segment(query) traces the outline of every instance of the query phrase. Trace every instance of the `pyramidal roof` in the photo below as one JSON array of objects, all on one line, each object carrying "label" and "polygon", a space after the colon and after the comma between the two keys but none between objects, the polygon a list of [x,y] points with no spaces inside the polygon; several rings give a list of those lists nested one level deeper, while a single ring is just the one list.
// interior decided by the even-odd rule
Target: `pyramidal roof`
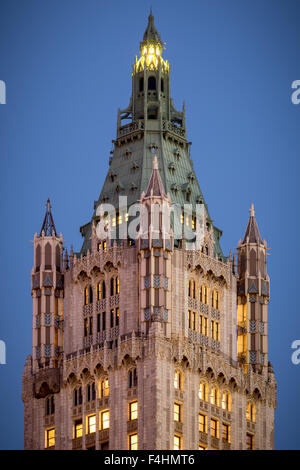
[{"label": "pyramidal roof", "polygon": [[42,236],[42,232],[44,231],[45,236],[52,236],[53,231],[56,237],[57,235],[57,234],[53,218],[51,211],[51,208],[50,199],[48,199],[46,205],[46,212],[42,226],[40,233],[40,236]]},{"label": "pyramidal roof", "polygon": [[258,227],[255,217],[254,205],[252,203],[249,211],[250,215],[243,241],[243,243],[247,243],[247,238],[250,243],[262,243],[262,239],[261,238]]},{"label": "pyramidal roof", "polygon": [[165,193],[163,185],[158,168],[158,162],[157,157],[155,154],[153,161],[153,169],[150,178],[147,190],[146,191],[145,197],[155,196],[160,197],[166,196],[165,195]]}]

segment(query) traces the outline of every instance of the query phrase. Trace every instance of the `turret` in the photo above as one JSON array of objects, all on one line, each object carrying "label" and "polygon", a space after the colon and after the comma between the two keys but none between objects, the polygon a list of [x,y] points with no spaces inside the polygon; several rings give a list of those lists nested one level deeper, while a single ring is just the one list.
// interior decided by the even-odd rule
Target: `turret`
[{"label": "turret", "polygon": [[63,303],[64,281],[62,272],[63,270],[63,241],[61,233],[58,237],[56,230],[51,210],[50,200],[48,199],[46,206],[46,212],[39,236],[35,233],[34,240],[34,265],[32,271],[32,281],[31,288],[33,300],[33,372],[46,367],[54,368],[58,367],[61,358],[63,345]]},{"label": "turret", "polygon": [[237,309],[238,355],[240,362],[244,364],[245,372],[250,365],[254,371],[261,373],[267,371],[268,363],[267,322],[267,314],[269,298],[269,277],[267,274],[266,266],[267,244],[261,238],[255,217],[254,206],[251,204],[249,220],[243,240],[239,242],[238,249],[238,262]]},{"label": "turret", "polygon": [[165,192],[158,168],[158,161],[156,156],[154,156],[152,173],[150,177],[146,192],[142,194],[140,202],[143,207],[141,221],[141,228],[138,243],[140,254],[140,272],[141,278],[140,282],[141,290],[141,321],[144,331],[147,333],[154,321],[161,324],[161,329],[155,327],[154,329],[164,335],[169,336],[168,326],[170,321],[169,315],[171,302],[169,287],[171,269],[172,233],[170,225],[170,197]]}]

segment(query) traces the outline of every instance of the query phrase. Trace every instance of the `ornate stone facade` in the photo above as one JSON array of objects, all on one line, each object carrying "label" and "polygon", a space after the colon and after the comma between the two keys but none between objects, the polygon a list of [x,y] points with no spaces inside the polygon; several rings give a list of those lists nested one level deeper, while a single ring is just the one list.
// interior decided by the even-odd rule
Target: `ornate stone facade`
[{"label": "ornate stone facade", "polygon": [[[271,364],[268,360],[267,335],[267,314],[269,294],[269,280],[266,270],[266,243],[261,240],[252,208],[245,236],[238,248],[238,274],[233,256],[224,257],[219,242],[221,231],[213,226],[190,159],[185,126],[185,112],[176,111],[170,98],[169,64],[161,58],[162,43],[151,14],[141,47],[141,58],[135,62],[133,70],[133,94],[128,109],[119,112],[117,136],[108,174],[91,221],[80,229],[85,240],[80,254],[63,248],[63,238],[56,233],[49,200],[41,234],[34,237],[34,262],[32,272],[33,321],[33,353],[27,357],[23,375],[24,429],[25,449],[34,449],[272,449],[274,445],[274,411],[276,407],[276,384]],[[130,238],[113,240],[108,236],[100,239],[95,228],[100,217],[96,209],[101,202],[115,202],[119,194],[130,196],[130,204],[139,200],[149,213],[154,205],[193,204],[180,223],[192,227],[195,204],[203,204],[205,217],[203,246],[199,250],[186,242],[175,238],[173,229],[166,233],[160,222],[158,231],[152,231],[152,219],[143,234],[134,241]],[[128,214],[118,212],[114,223],[121,228]],[[131,119],[131,124],[121,125],[122,118]],[[158,157],[153,160],[153,149]]]}]

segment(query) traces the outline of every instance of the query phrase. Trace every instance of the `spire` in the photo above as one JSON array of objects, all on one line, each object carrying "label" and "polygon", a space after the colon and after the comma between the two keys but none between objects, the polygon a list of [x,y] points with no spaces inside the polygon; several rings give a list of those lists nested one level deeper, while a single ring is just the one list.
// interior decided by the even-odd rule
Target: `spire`
[{"label": "spire", "polygon": [[154,41],[160,43],[162,43],[160,36],[155,27],[154,22],[154,17],[152,13],[152,7],[150,7],[150,14],[148,18],[148,24],[143,37],[143,41]]},{"label": "spire", "polygon": [[57,235],[54,222],[51,211],[51,207],[52,207],[50,203],[50,199],[48,198],[46,206],[46,212],[41,230],[40,235],[41,237],[42,235],[43,230],[46,237],[47,236],[52,236],[53,231],[56,237]]},{"label": "spire", "polygon": [[247,243],[247,239],[249,236],[249,242],[252,243],[262,243],[262,241],[257,224],[255,217],[255,212],[253,203],[252,203],[249,211],[250,215],[243,241],[243,243]]},{"label": "spire", "polygon": [[154,155],[153,162],[153,167],[148,186],[145,196],[146,197],[152,196],[161,197],[165,196],[165,191],[163,185],[158,168],[158,162],[157,157],[158,156]]}]

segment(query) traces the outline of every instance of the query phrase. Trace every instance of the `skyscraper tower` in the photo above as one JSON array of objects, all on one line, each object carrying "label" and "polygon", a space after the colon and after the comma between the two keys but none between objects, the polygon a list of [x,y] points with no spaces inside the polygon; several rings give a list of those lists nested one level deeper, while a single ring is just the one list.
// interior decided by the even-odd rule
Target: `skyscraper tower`
[{"label": "skyscraper tower", "polygon": [[[90,222],[80,228],[84,240],[80,252],[66,251],[63,259],[63,238],[57,236],[49,202],[40,236],[34,236],[34,264],[32,272],[33,319],[33,352],[26,361],[23,377],[25,448],[45,449],[273,449],[276,385],[267,350],[267,315],[269,292],[269,280],[266,269],[266,243],[261,240],[252,208],[245,236],[238,248],[238,275],[233,255],[224,256],[220,246],[221,232],[213,223],[194,171],[186,135],[185,110],[176,111],[170,93],[170,64],[162,57],[163,43],[156,29],[151,10],[143,40],[140,44],[140,57],[135,59],[132,74],[132,94],[128,108],[118,111],[117,132],[106,178]],[[196,243],[199,212],[202,219],[200,245]],[[130,224],[135,222],[136,202],[142,215],[130,233]],[[171,224],[165,224],[164,213],[171,213]]]}]

